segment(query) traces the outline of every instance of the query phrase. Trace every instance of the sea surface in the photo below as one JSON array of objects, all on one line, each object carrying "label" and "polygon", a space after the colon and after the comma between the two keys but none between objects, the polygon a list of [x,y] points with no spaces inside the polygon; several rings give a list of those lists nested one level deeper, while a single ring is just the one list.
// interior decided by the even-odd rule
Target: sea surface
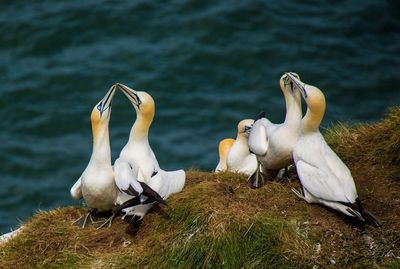
[{"label": "sea surface", "polygon": [[[369,122],[381,119],[389,106],[400,105],[400,2],[379,0],[353,1],[140,1],[65,0],[53,1],[0,1],[0,234],[6,232],[28,218],[38,210],[46,210],[61,206],[79,204],[70,198],[69,190],[85,168],[91,155],[92,139],[89,113],[114,82],[122,82],[135,89],[148,91],[155,98],[157,110],[150,134],[150,143],[163,169],[197,168],[210,171],[218,163],[217,146],[222,138],[235,137],[237,124],[241,119],[253,117],[264,109],[272,122],[282,122],[285,114],[284,98],[279,88],[279,77],[286,71],[298,72],[303,80],[324,90],[327,101],[327,110],[323,124],[324,128],[335,122]],[[125,144],[136,112],[120,91],[115,97],[110,126],[113,160]]]}]

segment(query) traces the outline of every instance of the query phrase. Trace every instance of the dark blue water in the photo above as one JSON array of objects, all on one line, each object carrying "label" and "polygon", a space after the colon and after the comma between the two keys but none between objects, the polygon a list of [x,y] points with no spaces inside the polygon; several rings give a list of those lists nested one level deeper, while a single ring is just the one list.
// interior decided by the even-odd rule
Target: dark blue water
[{"label": "dark blue water", "polygon": [[[168,169],[197,167],[206,170],[212,170],[217,162],[217,144],[220,139],[234,136],[237,122],[244,118],[251,118],[261,110],[265,110],[269,118],[276,122],[283,121],[285,110],[284,101],[277,82],[284,71],[297,71],[303,80],[324,89],[328,105],[324,125],[338,121],[372,121],[380,119],[388,106],[400,105],[400,6],[396,1],[252,1],[126,1],[68,1],[0,1],[0,164],[0,232],[5,232],[30,216],[38,209],[47,209],[74,203],[69,196],[69,189],[85,168],[91,153],[90,110],[114,82],[123,82],[136,89],[149,91],[156,100],[157,110],[150,137],[152,146],[162,167]],[[111,137],[114,158],[126,142],[135,114],[129,102],[119,93],[115,98],[111,126]]]}]

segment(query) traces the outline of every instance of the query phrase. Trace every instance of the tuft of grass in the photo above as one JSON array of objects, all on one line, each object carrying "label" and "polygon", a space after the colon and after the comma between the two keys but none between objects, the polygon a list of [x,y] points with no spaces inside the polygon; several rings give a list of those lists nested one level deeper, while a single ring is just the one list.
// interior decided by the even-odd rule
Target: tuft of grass
[{"label": "tuft of grass", "polygon": [[68,207],[45,212],[39,212],[24,224],[24,229],[14,238],[0,246],[0,268],[311,268],[315,266],[319,268],[398,268],[400,259],[400,201],[398,197],[400,186],[396,172],[399,168],[399,130],[400,108],[393,108],[382,122],[372,124],[351,126],[339,124],[326,131],[327,141],[345,162],[353,174],[362,204],[383,221],[383,227],[377,229],[367,226],[365,231],[360,231],[343,215],[320,206],[307,204],[299,199],[291,192],[291,188],[298,187],[295,171],[291,175],[289,181],[271,182],[261,189],[250,189],[243,175],[231,173],[216,174],[192,170],[187,172],[187,182],[183,191],[168,199],[169,207],[157,206],[145,218],[138,230],[119,218],[115,220],[111,228],[102,229],[88,228],[82,229],[71,224],[74,220],[87,212],[82,208]]},{"label": "tuft of grass", "polygon": [[386,116],[381,122],[366,124],[358,124],[351,126],[343,123],[339,123],[329,128],[325,133],[325,137],[328,143],[338,154],[343,160],[351,162],[365,162],[374,165],[389,165],[391,169],[387,169],[389,173],[384,176],[391,176],[400,181],[400,107],[394,107],[389,109]]},{"label": "tuft of grass", "polygon": [[287,227],[286,223],[273,220],[258,219],[251,223],[246,224],[236,223],[228,223],[224,234],[215,237],[209,234],[196,234],[196,231],[186,236],[185,240],[175,247],[171,248],[164,248],[149,254],[152,258],[144,259],[148,268],[154,268],[158,266],[162,268],[265,268],[281,268],[285,267],[298,268],[306,267],[301,257],[292,257],[288,252],[287,256],[283,255],[281,247],[284,243],[281,237],[282,233],[287,233],[289,230],[293,236],[294,234],[292,227]]}]

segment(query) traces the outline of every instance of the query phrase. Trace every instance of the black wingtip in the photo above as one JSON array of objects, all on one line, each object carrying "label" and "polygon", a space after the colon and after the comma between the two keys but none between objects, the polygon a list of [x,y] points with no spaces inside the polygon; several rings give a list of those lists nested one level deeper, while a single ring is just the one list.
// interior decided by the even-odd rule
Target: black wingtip
[{"label": "black wingtip", "polygon": [[256,116],[254,121],[256,121],[262,118],[265,118],[266,114],[266,112],[264,111],[262,111]]},{"label": "black wingtip", "polygon": [[141,182],[140,183],[143,189],[143,193],[142,194],[150,198],[159,203],[167,206],[168,205],[164,199],[155,191],[149,186],[145,183]]},{"label": "black wingtip", "polygon": [[126,208],[136,206],[140,204],[141,204],[140,196],[137,196],[125,202],[120,205],[113,208],[112,212],[115,216],[116,215],[121,211]]}]

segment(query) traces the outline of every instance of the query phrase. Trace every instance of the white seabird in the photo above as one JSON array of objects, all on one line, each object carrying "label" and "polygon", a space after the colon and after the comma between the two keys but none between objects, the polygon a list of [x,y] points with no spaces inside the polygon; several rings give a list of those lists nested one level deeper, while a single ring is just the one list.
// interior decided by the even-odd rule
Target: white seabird
[{"label": "white seabird", "polygon": [[[148,133],[155,114],[155,103],[151,95],[143,91],[136,91],[120,83],[116,84],[129,99],[136,111],[136,120],[131,129],[129,139],[127,143],[122,150],[114,168],[116,176],[116,183],[121,193],[119,199],[120,209],[128,215],[133,215],[142,218],[152,206],[154,201],[165,203],[162,199],[166,199],[172,194],[182,191],[185,181],[185,172],[182,170],[168,172],[161,169],[148,141]],[[137,201],[136,193],[129,192],[129,187],[140,193],[141,189],[137,183],[144,182],[158,195],[150,197],[145,193],[141,199],[142,205],[130,207],[130,201]]]},{"label": "white seabird", "polygon": [[[286,114],[285,121],[280,124],[275,124],[271,122],[265,117],[265,113],[261,113],[256,119],[249,136],[249,145],[250,151],[256,155],[258,161],[261,165],[263,172],[267,172],[269,177],[273,177],[277,175],[280,169],[285,168],[293,163],[292,153],[300,133],[302,113],[301,102],[301,94],[297,91],[293,91],[293,86],[289,80],[289,76],[299,77],[294,73],[285,73],[280,79],[280,87],[284,95],[286,104]],[[264,175],[260,173],[260,169],[257,168],[255,174],[250,177],[250,183],[255,188],[263,186],[265,183]]]},{"label": "white seabird", "polygon": [[319,126],[324,116],[326,105],[324,94],[316,87],[309,85],[303,83],[292,75],[290,78],[292,82],[301,93],[307,105],[307,111],[305,116],[302,121],[301,134],[294,148],[293,156],[298,175],[301,183],[302,193],[294,189],[295,194],[309,203],[319,203],[339,211],[349,216],[357,218],[363,222],[367,221],[376,226],[380,226],[381,222],[361,205],[353,178],[349,169],[328,145],[319,130]]},{"label": "white seabird", "polygon": [[227,138],[220,141],[218,149],[219,149],[219,161],[215,170],[216,173],[223,172],[227,171],[227,157],[230,149],[235,141],[235,139],[231,138]]},{"label": "white seabird", "polygon": [[[248,136],[252,126],[255,120],[249,119],[244,120],[240,121],[237,127],[237,135],[236,139],[232,141],[224,139],[220,143],[220,155],[222,155],[222,161],[223,161],[225,157],[225,164],[220,160],[219,168],[217,165],[216,172],[218,168],[221,171],[224,166],[226,166],[226,171],[241,173],[249,176],[252,175],[257,168],[257,161],[256,156],[249,151],[248,142]],[[233,143],[230,145],[231,141]]]},{"label": "white seabird", "polygon": [[114,174],[111,162],[111,154],[109,134],[109,122],[111,114],[112,101],[117,87],[113,85],[104,97],[93,109],[91,113],[91,122],[93,137],[93,151],[89,163],[81,176],[73,186],[70,191],[71,196],[77,200],[83,198],[90,210],[83,220],[82,227],[85,227],[89,216],[92,221],[92,214],[110,211],[115,205],[116,200],[118,196],[118,191],[114,179]]}]

